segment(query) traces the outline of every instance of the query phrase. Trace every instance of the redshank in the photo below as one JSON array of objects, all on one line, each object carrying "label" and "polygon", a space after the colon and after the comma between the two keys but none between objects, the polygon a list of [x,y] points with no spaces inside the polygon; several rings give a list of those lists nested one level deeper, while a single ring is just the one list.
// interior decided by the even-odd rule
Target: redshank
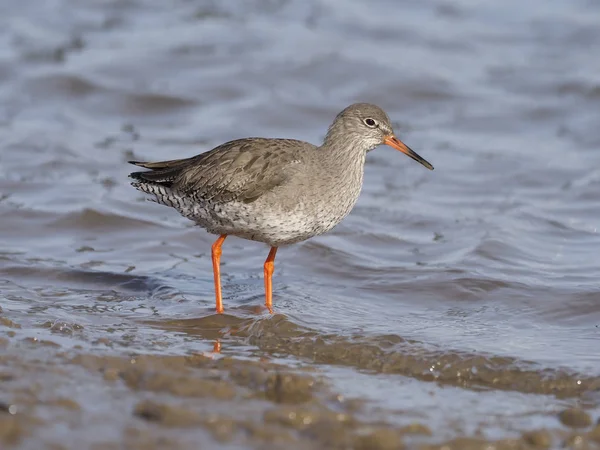
[{"label": "redshank", "polygon": [[328,131],[322,145],[318,147],[303,141],[288,139],[248,138],[231,141],[191,158],[158,162],[129,161],[130,163],[151,170],[130,173],[135,188],[151,196],[151,200],[173,208],[209,232],[219,236],[212,246],[212,259],[217,313],[223,313],[220,273],[221,247],[228,234],[264,243],[272,247],[264,264],[265,306],[272,313],[272,277],[275,257],[278,247],[299,242],[329,231],[351,212],[361,191],[366,154],[383,143],[398,150],[433,171],[432,165],[395,137],[390,120],[382,109],[372,104],[361,103],[351,105],[338,114]]}]

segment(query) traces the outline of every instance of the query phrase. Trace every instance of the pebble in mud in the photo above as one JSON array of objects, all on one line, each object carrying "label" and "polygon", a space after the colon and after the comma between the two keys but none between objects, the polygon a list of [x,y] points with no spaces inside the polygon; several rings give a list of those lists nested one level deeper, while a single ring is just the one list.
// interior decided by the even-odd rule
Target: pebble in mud
[{"label": "pebble in mud", "polygon": [[417,423],[413,423],[401,428],[400,431],[403,434],[410,434],[426,436],[431,436],[432,432],[430,428],[423,424]]},{"label": "pebble in mud", "polygon": [[136,427],[129,427],[124,430],[123,437],[123,443],[112,446],[109,444],[105,447],[99,447],[103,450],[115,450],[124,448],[128,450],[153,450],[176,449],[184,448],[181,442],[169,437],[162,436],[158,439],[153,431],[153,430],[134,428]]},{"label": "pebble in mud", "polygon": [[9,328],[13,328],[20,329],[21,327],[21,325],[5,317],[0,317],[0,325],[2,325]]},{"label": "pebble in mud", "polygon": [[59,334],[68,335],[73,335],[74,333],[83,329],[83,326],[75,323],[70,323],[59,321],[49,321],[41,325],[45,328],[49,328],[51,332]]},{"label": "pebble in mud", "polygon": [[352,448],[353,436],[348,428],[339,423],[322,421],[318,421],[310,426],[301,433],[302,438],[318,443],[314,448],[337,449],[341,449]]},{"label": "pebble in mud", "polygon": [[59,397],[45,403],[48,405],[60,407],[65,409],[77,411],[81,409],[81,406],[74,400],[69,398],[63,397]]},{"label": "pebble in mud", "polygon": [[573,428],[584,428],[588,427],[592,425],[592,420],[589,414],[583,410],[578,408],[568,408],[568,409],[561,411],[558,416],[561,423],[566,426]]},{"label": "pebble in mud", "polygon": [[115,368],[106,368],[103,372],[103,376],[104,380],[109,381],[114,381],[118,380],[120,376],[120,372]]},{"label": "pebble in mud", "polygon": [[371,431],[366,434],[361,434],[356,437],[354,445],[355,450],[398,450],[404,448],[402,440],[398,432],[394,430],[385,428],[382,428]]},{"label": "pebble in mud", "polygon": [[325,410],[320,408],[304,407],[300,408],[296,407],[283,407],[270,410],[264,413],[263,419],[267,423],[280,424],[295,429],[300,430],[305,429],[319,422],[333,423],[338,422],[350,427],[354,421],[352,417],[346,414]]},{"label": "pebble in mud", "polygon": [[352,448],[354,437],[355,421],[351,415],[335,412],[322,405],[314,404],[315,405],[298,407],[288,406],[273,409],[266,412],[263,417],[264,422],[269,425],[288,427],[299,432],[302,439],[315,443],[315,448]]},{"label": "pebble in mud", "polygon": [[144,420],[151,422],[156,422],[168,427],[186,427],[200,425],[202,422],[198,414],[188,409],[176,406],[150,401],[142,401],[135,406],[134,415]]},{"label": "pebble in mud", "polygon": [[26,342],[37,345],[51,347],[55,347],[59,348],[60,344],[47,340],[41,340],[37,338],[33,337],[29,337],[22,340]]},{"label": "pebble in mud", "polygon": [[287,448],[298,440],[290,433],[276,426],[272,426],[268,424],[259,423],[248,421],[242,425],[245,432],[249,435],[251,439],[260,443],[279,444],[284,445],[280,448]]},{"label": "pebble in mud", "polygon": [[600,420],[599,422],[588,434],[588,438],[595,442],[596,442],[600,444]]},{"label": "pebble in mud", "polygon": [[234,436],[237,430],[237,422],[230,417],[223,415],[210,414],[208,417],[203,420],[203,424],[216,440],[223,442],[231,440]]},{"label": "pebble in mud", "polygon": [[[254,389],[265,386],[269,377],[269,373],[258,367],[249,366],[247,367],[232,367],[230,374],[231,379],[241,386],[245,386]],[[219,361],[221,364],[228,365],[230,364],[232,360],[228,358],[224,358],[223,360]]]},{"label": "pebble in mud", "polygon": [[22,427],[17,418],[14,416],[6,414],[0,414],[0,443],[4,443],[7,445],[13,445],[19,442],[20,439],[24,436],[24,432]]},{"label": "pebble in mud", "polygon": [[277,372],[270,375],[265,384],[265,394],[268,399],[277,403],[302,403],[311,400],[314,383],[314,379],[312,378],[290,373],[281,373]]},{"label": "pebble in mud", "polygon": [[153,372],[149,372],[133,367],[122,372],[121,377],[130,388],[137,389],[141,389],[156,392],[167,392],[177,396],[188,397],[207,397],[223,399],[232,399],[235,395],[235,390],[231,383],[224,381],[218,381],[176,374]]},{"label": "pebble in mud", "polygon": [[547,430],[535,430],[533,431],[529,431],[522,434],[522,439],[528,444],[533,447],[537,449],[547,449],[551,447],[552,443],[552,438],[550,434]]},{"label": "pebble in mud", "polygon": [[425,445],[420,447],[421,450],[486,450],[490,449],[496,450],[503,449],[506,447],[499,447],[496,441],[491,447],[489,442],[478,438],[464,437],[460,437],[440,444]]},{"label": "pebble in mud", "polygon": [[564,442],[562,447],[575,450],[587,450],[593,448],[597,448],[596,446],[590,447],[589,443],[586,437],[577,433],[571,434],[573,435],[568,436]]}]

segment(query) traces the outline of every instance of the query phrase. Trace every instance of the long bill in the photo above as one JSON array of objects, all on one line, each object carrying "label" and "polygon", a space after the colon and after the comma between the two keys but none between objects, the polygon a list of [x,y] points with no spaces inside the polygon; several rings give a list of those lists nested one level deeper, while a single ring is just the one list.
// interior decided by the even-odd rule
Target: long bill
[{"label": "long bill", "polygon": [[430,170],[434,169],[432,165],[402,142],[393,135],[390,135],[384,138],[384,144],[402,152],[414,160],[418,162]]}]

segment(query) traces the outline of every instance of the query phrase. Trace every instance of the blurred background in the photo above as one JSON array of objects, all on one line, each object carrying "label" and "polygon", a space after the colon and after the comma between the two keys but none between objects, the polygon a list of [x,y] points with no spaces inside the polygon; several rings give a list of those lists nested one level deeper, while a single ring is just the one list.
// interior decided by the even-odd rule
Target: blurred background
[{"label": "blurred background", "polygon": [[[600,5],[594,1],[346,0],[153,1],[149,0],[23,0],[0,3],[0,350],[0,443],[27,448],[199,448],[293,448],[391,448],[408,447],[484,448],[488,445],[596,445],[600,381],[599,197],[600,193]],[[336,113],[355,101],[376,103],[388,112],[401,139],[435,166],[433,173],[387,147],[368,154],[362,195],[352,214],[331,233],[279,251],[274,282],[275,317],[255,310],[263,301],[262,267],[267,247],[233,238],[223,246],[222,275],[226,315],[215,317],[210,251],[214,238],[171,210],[148,202],[128,184],[129,159],[156,160],[190,157],[231,139],[252,136],[297,138],[319,144]],[[269,394],[274,382],[260,378],[267,372],[310,381],[310,399]],[[198,383],[224,383],[233,393],[222,397],[179,391],[183,375]],[[259,381],[240,385],[239,373],[254,373]],[[162,383],[141,382],[151,375],[162,377]],[[300,381],[283,390],[304,392]],[[140,354],[149,358],[130,371]],[[211,353],[218,341],[222,356]]]}]

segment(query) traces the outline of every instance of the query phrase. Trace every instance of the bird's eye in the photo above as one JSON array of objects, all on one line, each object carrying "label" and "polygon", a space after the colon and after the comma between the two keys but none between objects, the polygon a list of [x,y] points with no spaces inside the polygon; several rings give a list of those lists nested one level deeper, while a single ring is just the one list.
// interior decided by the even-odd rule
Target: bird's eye
[{"label": "bird's eye", "polygon": [[370,127],[374,128],[377,124],[375,120],[371,118],[368,118],[364,120],[364,123],[369,127]]}]

